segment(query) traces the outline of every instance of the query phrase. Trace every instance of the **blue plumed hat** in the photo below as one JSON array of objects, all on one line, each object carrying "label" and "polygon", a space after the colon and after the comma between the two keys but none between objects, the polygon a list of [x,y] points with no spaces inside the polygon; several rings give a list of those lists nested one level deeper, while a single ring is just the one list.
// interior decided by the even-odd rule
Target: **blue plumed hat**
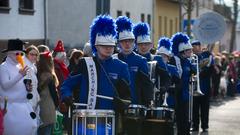
[{"label": "blue plumed hat", "polygon": [[90,27],[90,45],[91,43],[93,53],[96,53],[97,49],[96,51],[95,45],[116,46],[116,26],[115,22],[112,17],[111,17],[108,15],[98,15],[93,21],[92,25]]},{"label": "blue plumed hat", "polygon": [[172,45],[172,51],[174,55],[178,55],[178,53],[183,51],[185,50],[192,49],[192,46],[189,41],[189,37],[185,34],[180,32],[177,33],[172,36],[172,40],[171,38],[173,44]]},{"label": "blue plumed hat", "polygon": [[117,38],[119,41],[127,39],[135,39],[135,38],[132,31],[133,29],[133,24],[129,18],[125,16],[121,16],[117,18],[116,21],[117,29],[118,35],[117,33]]},{"label": "blue plumed hat", "polygon": [[146,23],[141,22],[137,24],[136,24],[133,29],[133,31],[136,41],[136,43],[151,43],[150,33],[150,29],[148,24]]},{"label": "blue plumed hat", "polygon": [[157,52],[161,54],[164,54],[170,56],[172,55],[172,43],[170,39],[166,37],[163,37],[159,39],[158,44],[158,48]]}]

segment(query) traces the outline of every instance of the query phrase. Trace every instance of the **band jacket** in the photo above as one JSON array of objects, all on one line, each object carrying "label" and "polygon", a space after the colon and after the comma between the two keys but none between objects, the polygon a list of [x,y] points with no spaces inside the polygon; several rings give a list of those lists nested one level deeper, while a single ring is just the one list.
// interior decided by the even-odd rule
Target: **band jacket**
[{"label": "band jacket", "polygon": [[199,61],[199,63],[200,67],[199,65],[200,76],[199,74],[200,80],[200,88],[204,95],[209,95],[210,93],[210,79],[213,72],[213,66],[214,62],[213,57],[209,57],[212,56],[210,52],[209,51],[205,51],[198,55]]},{"label": "band jacket", "polygon": [[[106,60],[101,60],[97,57],[93,57],[94,62],[96,66],[97,74],[97,84],[98,82],[97,90],[97,94],[100,95],[110,97],[114,97],[119,96],[116,92],[115,84],[116,84],[118,80],[126,80],[128,87],[130,82],[130,77],[127,64],[117,59],[115,59],[111,57]],[[78,102],[83,104],[87,104],[88,98],[88,74],[85,60],[84,59],[80,59],[79,63],[75,69],[77,69],[66,79],[61,87],[61,91],[62,99],[63,100],[68,97],[72,96],[72,91],[74,87],[76,87],[77,84],[80,89],[79,92],[79,97]],[[114,109],[113,101],[111,100],[97,97],[96,105],[95,109]],[[81,108],[86,109],[86,105],[79,108]]]},{"label": "band jacket", "polygon": [[[130,53],[132,54],[126,55],[122,53],[116,54],[114,54],[118,56],[118,58],[128,64],[128,68],[130,73],[131,85],[131,95],[132,103],[135,104],[146,104],[147,100],[149,100],[150,97],[148,96],[151,96],[151,90],[148,88],[146,88],[148,84],[142,85],[143,83],[147,83],[148,81],[149,80],[144,80],[148,78],[143,76],[148,76],[148,71],[147,60],[143,57],[139,55],[134,52]],[[146,94],[143,94],[144,93]]]},{"label": "band jacket", "polygon": [[170,88],[169,88],[168,92],[169,94],[167,100],[168,106],[172,108],[174,108],[175,102],[174,97],[177,84],[178,81],[179,83],[180,77],[178,70],[176,66],[171,64],[167,64],[167,68],[169,73],[170,73],[171,79],[171,86],[174,86]]},{"label": "band jacket", "polygon": [[181,87],[180,94],[181,92],[181,97],[182,101],[187,102],[189,101],[189,89],[190,79],[193,74],[196,74],[196,66],[192,64],[190,60],[187,58],[185,58],[179,57],[181,61],[182,72],[181,81],[182,86]]}]

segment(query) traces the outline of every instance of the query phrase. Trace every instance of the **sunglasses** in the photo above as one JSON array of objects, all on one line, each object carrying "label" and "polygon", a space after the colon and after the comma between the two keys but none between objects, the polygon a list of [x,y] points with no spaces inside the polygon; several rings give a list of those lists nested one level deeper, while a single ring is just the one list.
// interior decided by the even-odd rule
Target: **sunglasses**
[{"label": "sunglasses", "polygon": [[25,54],[23,52],[19,53],[17,51],[16,56],[20,55],[23,56]]}]

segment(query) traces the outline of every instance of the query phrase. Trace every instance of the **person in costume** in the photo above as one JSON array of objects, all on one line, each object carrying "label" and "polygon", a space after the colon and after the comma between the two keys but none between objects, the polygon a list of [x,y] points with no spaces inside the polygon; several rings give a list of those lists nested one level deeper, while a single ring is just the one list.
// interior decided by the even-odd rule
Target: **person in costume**
[{"label": "person in costume", "polygon": [[[65,63],[67,56],[66,58],[66,53],[64,48],[64,44],[62,40],[58,40],[56,44],[56,47],[54,48],[52,56],[54,57],[54,66],[55,72],[57,76],[59,84],[57,88],[59,95],[60,99],[61,98],[60,91],[60,87],[65,79],[68,77],[69,73],[69,71],[66,64]],[[60,101],[59,106],[60,112],[63,113],[64,117],[63,121],[64,129],[68,131],[69,134],[71,130],[71,129],[69,125],[71,124],[71,120],[68,117],[68,107],[65,103],[61,102]]]},{"label": "person in costume", "polygon": [[193,98],[193,120],[192,131],[199,131],[199,126],[200,120],[199,120],[201,117],[201,127],[203,131],[204,132],[208,131],[209,125],[208,127],[209,115],[209,111],[210,93],[211,93],[210,90],[211,89],[210,84],[213,71],[214,73],[214,68],[213,66],[214,62],[212,54],[208,51],[202,51],[201,43],[199,41],[196,41],[192,42],[193,49],[193,53],[197,55],[198,56],[199,66],[199,72],[200,70],[199,76],[200,84],[200,88],[201,92],[205,95],[195,96]]},{"label": "person in costume", "polygon": [[164,93],[167,99],[167,106],[171,108],[174,108],[175,102],[174,97],[176,88],[175,90],[176,83],[179,81],[180,78],[178,70],[175,64],[170,63],[170,59],[171,59],[173,55],[172,52],[172,43],[170,39],[166,37],[161,37],[159,40],[158,45],[157,54],[161,55],[161,58],[162,56],[164,62],[167,66],[167,72],[168,70],[171,76],[171,86],[173,87],[170,87],[167,93]]},{"label": "person in costume", "polygon": [[[116,26],[115,22],[111,16],[105,15],[100,15],[94,19],[92,24],[90,28],[90,42],[92,49],[93,57],[85,57],[80,60],[75,71],[73,71],[69,77],[65,80],[61,88],[61,94],[62,100],[68,104],[72,104],[72,98],[73,88],[77,86],[80,89],[78,94],[80,98],[73,98],[81,105],[77,108],[84,109],[89,109],[93,110],[97,109],[114,110],[117,112],[122,112],[125,107],[120,105],[117,99],[122,98],[130,100],[130,77],[128,69],[128,65],[124,62],[119,60],[112,57],[113,52],[116,45]],[[96,94],[89,94],[94,93]]]},{"label": "person in costume", "polygon": [[[28,94],[32,89],[31,83],[28,87],[27,87],[24,82],[26,76],[29,69],[29,67],[25,65],[23,58],[24,52],[24,42],[19,39],[12,39],[8,40],[8,47],[5,51],[1,51],[7,53],[7,57],[5,62],[3,62],[0,66],[0,96],[3,97],[7,97],[8,99],[7,112],[5,116],[4,117],[4,135],[31,135],[35,134],[37,126],[37,122],[36,115],[29,101],[29,96],[27,96]],[[4,104],[4,100],[1,100],[1,108],[3,108]]]},{"label": "person in costume", "polygon": [[177,130],[177,134],[180,135],[189,135],[190,133],[189,104],[189,92],[190,79],[192,75],[192,74],[196,72],[196,67],[193,66],[190,60],[190,59],[192,55],[192,46],[189,41],[189,37],[185,34],[179,32],[175,34],[174,34],[171,39],[173,44],[172,47],[172,51],[174,55],[174,57],[180,76],[181,79],[180,86],[177,86],[176,95],[176,114]]},{"label": "person in costume", "polygon": [[[130,74],[131,82],[131,94],[132,104],[149,106],[151,103],[153,92],[153,86],[148,76],[148,67],[146,58],[142,57],[141,55],[137,54],[133,51],[134,47],[134,42],[135,38],[133,32],[132,33],[133,27],[133,25],[130,19],[124,16],[121,16],[116,19],[117,31],[117,37],[120,50],[120,53],[114,55],[114,58],[115,57],[127,63]],[[136,120],[129,119],[126,117],[124,121],[123,128],[126,133],[130,135],[132,134],[136,134],[141,135],[141,128],[139,128],[142,124],[142,120],[140,117]],[[130,124],[126,126],[127,123],[132,123]]]},{"label": "person in costume", "polygon": [[124,16],[119,16],[116,21],[118,35],[117,33],[118,44],[119,42],[120,53],[114,55],[114,56],[123,61],[127,63],[129,69],[131,81],[131,95],[132,103],[134,104],[149,105],[152,95],[148,95],[153,93],[151,93],[148,89],[139,89],[139,87],[136,88],[136,83],[143,83],[143,79],[141,82],[136,82],[136,77],[138,72],[140,72],[145,75],[148,76],[148,67],[146,58],[142,57],[141,55],[137,54],[133,51],[134,47],[134,42],[135,38],[132,31],[133,27],[133,25],[130,19]]},{"label": "person in costume", "polygon": [[[150,50],[153,46],[152,42],[151,42],[149,25],[146,23],[141,23],[143,22],[139,23],[134,26],[133,31],[136,41],[135,41],[137,49],[138,54],[146,58],[149,64],[149,70],[150,78],[153,82],[155,86],[160,92],[154,94],[155,98],[156,97],[162,98],[158,95],[167,91],[170,84],[170,75],[167,70],[167,66],[164,62],[161,56],[157,55],[154,55],[150,53]],[[155,102],[154,100],[156,106],[161,106],[161,99],[156,98]],[[156,64],[154,64],[151,62],[156,62]]]}]

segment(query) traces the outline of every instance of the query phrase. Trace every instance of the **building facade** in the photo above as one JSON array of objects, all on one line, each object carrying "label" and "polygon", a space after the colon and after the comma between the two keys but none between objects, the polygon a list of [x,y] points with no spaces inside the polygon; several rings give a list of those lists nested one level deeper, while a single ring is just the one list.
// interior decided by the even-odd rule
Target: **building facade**
[{"label": "building facade", "polygon": [[73,0],[69,1],[63,0],[48,0],[47,7],[47,38],[49,41],[49,45],[51,46],[55,46],[57,40],[59,39],[63,40],[64,44],[66,48],[70,48],[74,47],[78,48],[82,48],[85,43],[89,40],[89,29],[93,19],[95,18],[96,14],[96,0]]},{"label": "building facade", "polygon": [[175,0],[155,0],[154,9],[154,45],[156,46],[158,43],[159,38],[163,36],[171,38],[171,36],[175,33],[179,31],[179,11],[180,5],[179,7],[179,2]]},{"label": "building facade", "polygon": [[26,1],[22,0],[1,0],[0,3],[0,45],[1,43],[0,50],[7,47],[6,46],[8,38],[9,39],[13,39],[18,38],[27,41],[31,44],[40,44],[44,43],[44,32],[45,34],[44,27],[44,0],[30,0]]},{"label": "building facade", "polygon": [[153,4],[153,0],[120,0],[122,1],[116,0],[111,0],[110,3],[110,15],[115,18],[116,18],[119,16],[127,16],[132,19],[133,22],[135,23],[140,22],[140,21],[149,23],[150,27],[152,26],[152,22]]}]

